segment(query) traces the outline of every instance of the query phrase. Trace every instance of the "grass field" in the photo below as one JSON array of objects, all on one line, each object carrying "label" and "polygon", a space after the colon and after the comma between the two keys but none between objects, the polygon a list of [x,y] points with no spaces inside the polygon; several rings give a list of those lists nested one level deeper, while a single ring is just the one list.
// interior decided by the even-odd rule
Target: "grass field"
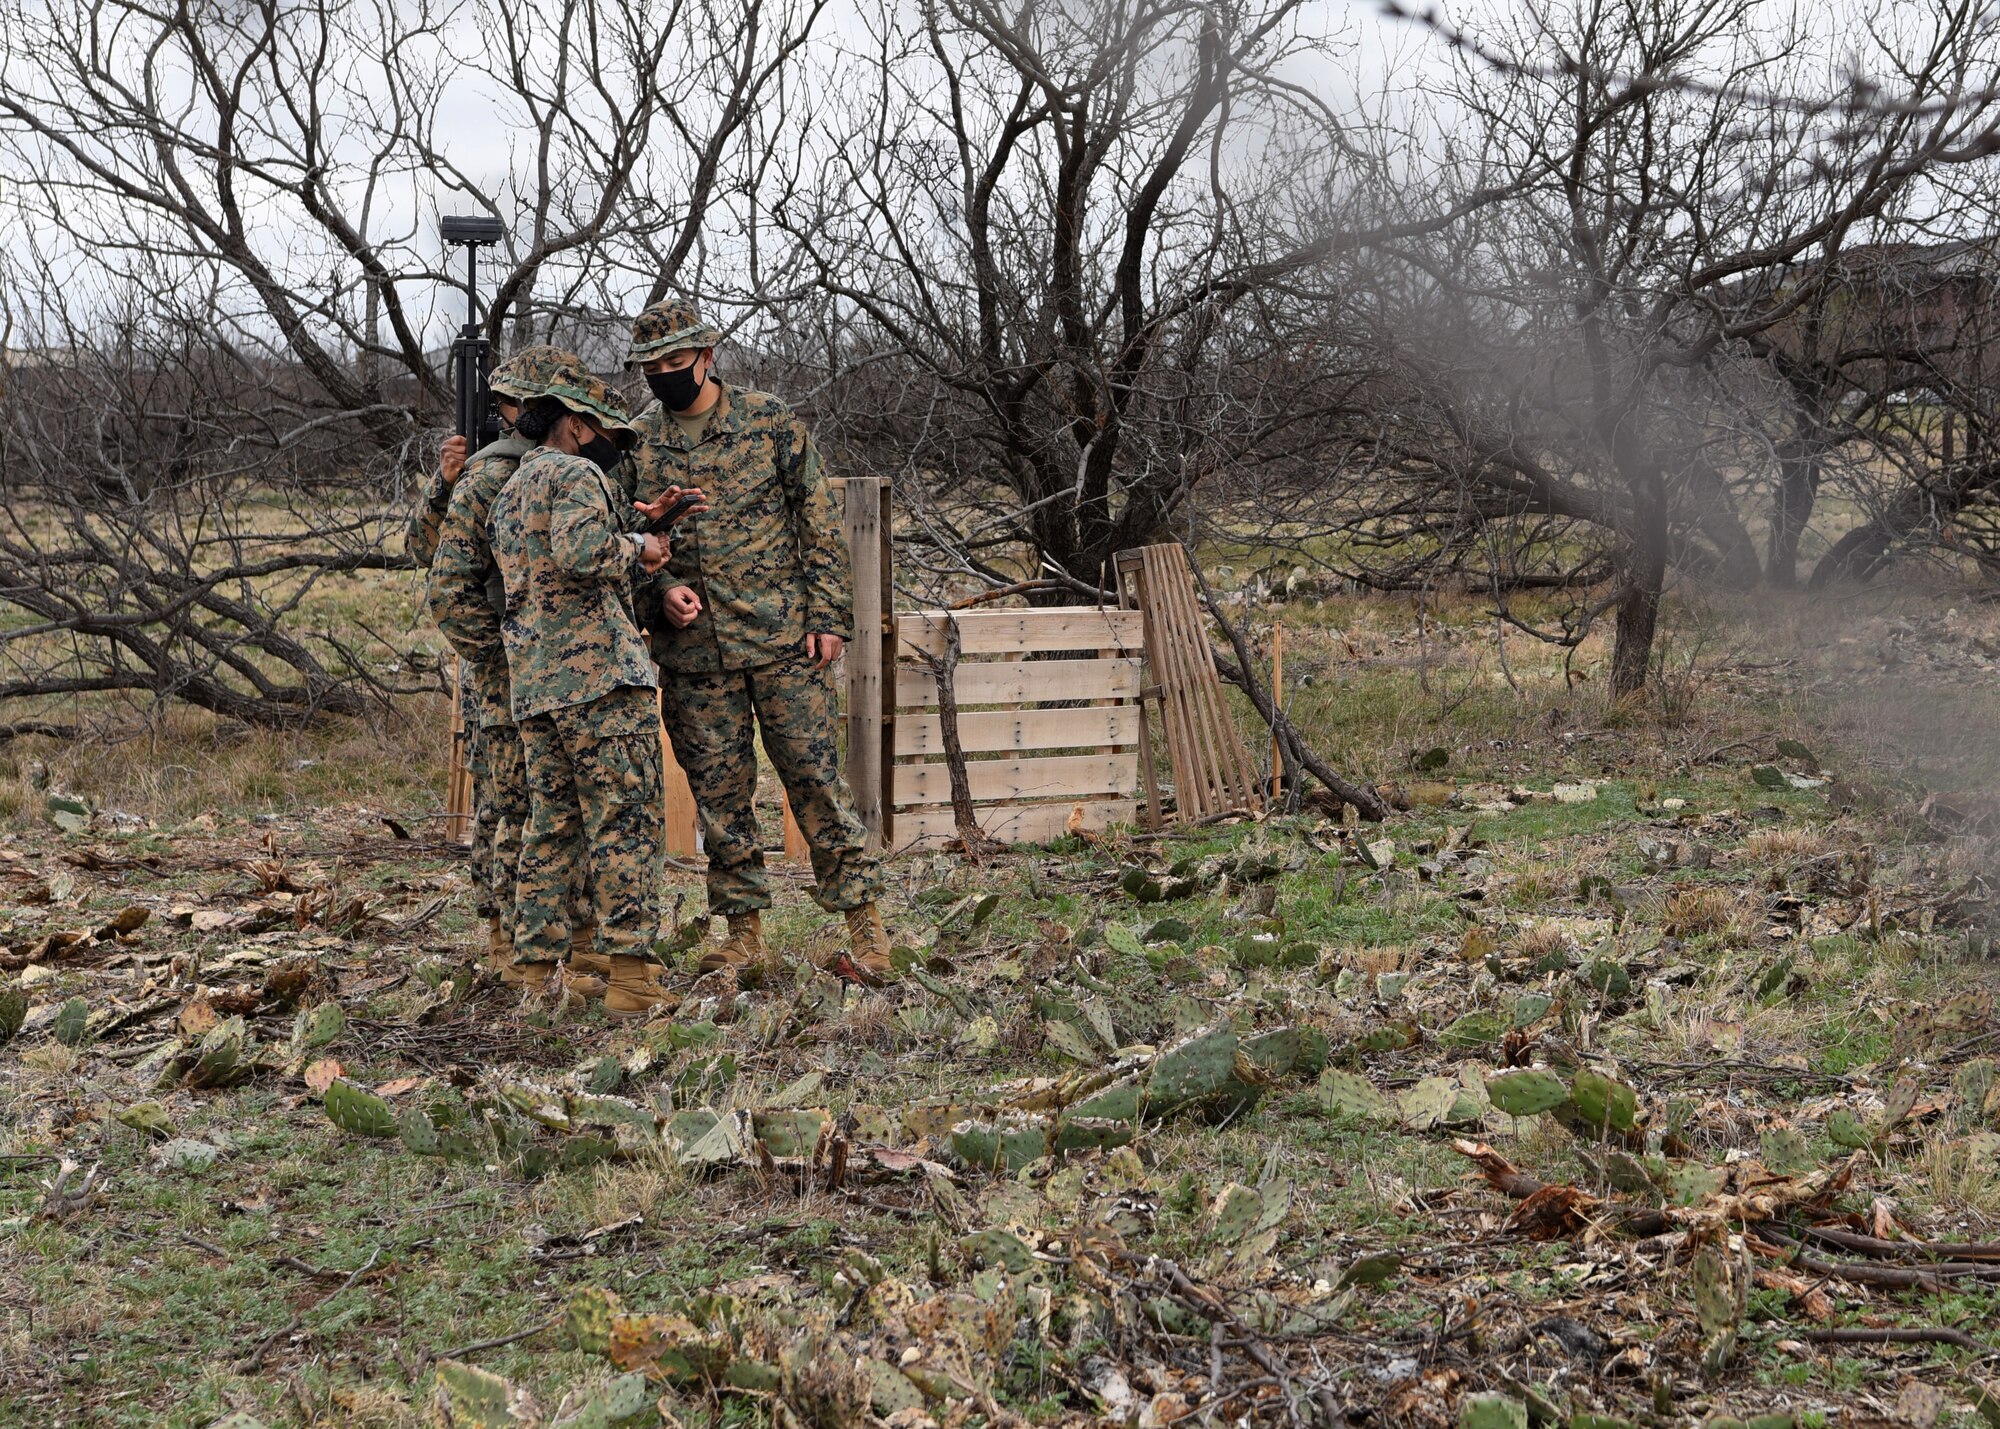
[{"label": "grass field", "polygon": [[[1814,609],[1683,610],[1650,703],[1607,706],[1594,642],[1571,661],[1496,626],[1477,601],[1346,599],[1245,614],[1258,636],[1284,619],[1293,714],[1340,766],[1394,788],[1398,814],[1355,830],[1313,813],[1016,850],[977,866],[951,854],[894,861],[889,916],[907,974],[884,991],[843,990],[811,969],[838,931],[788,869],[771,931],[786,965],[747,990],[676,974],[685,998],[671,1020],[617,1029],[588,1007],[525,1005],[467,967],[479,943],[460,863],[434,836],[444,783],[440,701],[296,736],[239,730],[190,713],[92,709],[89,740],[0,745],[0,945],[27,1016],[0,1058],[0,1423],[205,1426],[237,1411],[265,1424],[744,1423],[1373,1422],[1486,1429],[1603,1415],[1638,1426],[1779,1414],[1797,1425],[1968,1420],[1995,1332],[1996,1271],[1970,1250],[1939,1271],[1918,1242],[1987,1243],[2000,1201],[1984,803],[1994,715],[1981,614],[1940,622],[1885,599],[1822,631]],[[1238,1045],[1220,1090],[1169,1096],[1170,1051],[1203,1036]],[[1146,1116],[1036,1122],[1138,1071]],[[379,1093],[383,1136],[336,1128],[318,1088]],[[395,583],[325,595],[398,608],[413,648],[428,638]],[[1830,1343],[1833,1332],[1936,1331],[1917,1343]],[[88,803],[81,831],[52,823],[52,792]],[[682,917],[702,906],[696,874],[673,872]],[[1058,1132],[1072,1149],[1044,1158],[1017,1149]],[[627,1129],[591,1122],[608,1093]]]}]

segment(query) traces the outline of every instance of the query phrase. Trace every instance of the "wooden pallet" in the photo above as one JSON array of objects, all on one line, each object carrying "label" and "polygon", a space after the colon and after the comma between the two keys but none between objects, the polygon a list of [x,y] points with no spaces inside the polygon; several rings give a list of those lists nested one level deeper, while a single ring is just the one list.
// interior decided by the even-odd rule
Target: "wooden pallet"
[{"label": "wooden pallet", "polygon": [[893,752],[888,795],[897,849],[940,845],[958,837],[941,739],[936,677],[918,653],[943,654],[948,620],[958,626],[960,658],[953,682],[961,742],[978,825],[999,842],[1045,842],[1073,829],[1093,831],[1134,819],[1139,810],[1144,723],[1137,701],[1143,681],[1140,613],[1132,609],[1058,608],[908,612],[897,616],[898,654],[894,667]]},{"label": "wooden pallet", "polygon": [[[1142,617],[1148,679],[1143,694],[1158,703],[1174,782],[1176,815],[1184,823],[1228,812],[1256,812],[1263,806],[1258,777],[1226,703],[1184,549],[1172,542],[1119,553],[1116,559],[1121,595]],[[1149,771],[1148,790],[1156,787]]]}]

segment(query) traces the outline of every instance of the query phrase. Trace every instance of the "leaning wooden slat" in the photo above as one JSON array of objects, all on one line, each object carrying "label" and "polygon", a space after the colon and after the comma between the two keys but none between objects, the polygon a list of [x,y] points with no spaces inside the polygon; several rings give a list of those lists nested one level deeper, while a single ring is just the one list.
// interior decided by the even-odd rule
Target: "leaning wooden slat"
[{"label": "leaning wooden slat", "polygon": [[1176,764],[1176,788],[1185,817],[1203,818],[1226,808],[1215,785],[1200,709],[1195,698],[1195,673],[1174,594],[1176,574],[1167,554],[1171,547],[1156,546],[1147,548],[1150,593],[1161,638],[1167,697],[1181,727],[1186,769]]},{"label": "leaning wooden slat", "polygon": [[[1100,832],[1115,823],[1134,823],[1140,805],[1131,799],[1067,800],[1046,803],[983,806],[979,811],[980,826],[992,836],[1006,842],[1049,842],[1066,833],[1078,807],[1084,812],[1076,822],[1080,831]],[[942,844],[957,836],[949,807],[899,811],[897,815],[898,849]]]},{"label": "leaning wooden slat", "polygon": [[1157,547],[1141,549],[1140,598],[1147,619],[1146,634],[1148,657],[1153,662],[1168,739],[1170,763],[1174,772],[1177,815],[1182,820],[1204,817],[1209,811],[1209,796],[1184,697],[1184,678],[1169,611],[1162,602],[1162,577]]},{"label": "leaning wooden slat", "polygon": [[1160,603],[1164,613],[1163,623],[1170,632],[1179,672],[1179,684],[1193,738],[1195,767],[1208,801],[1204,813],[1220,812],[1230,807],[1229,791],[1220,777],[1215,748],[1216,733],[1206,704],[1199,660],[1187,623],[1186,612],[1180,596],[1185,586],[1185,570],[1178,559],[1179,547],[1162,545],[1154,548]]},{"label": "leaning wooden slat", "polygon": [[[1131,795],[1138,787],[1137,755],[1112,755],[1046,756],[1028,759],[967,760],[965,768],[972,797],[978,801],[1017,801],[1105,794]],[[893,803],[899,806],[948,803],[951,796],[946,763],[936,762],[897,764],[894,769]]]},{"label": "leaning wooden slat", "polygon": [[[961,706],[1028,703],[1137,695],[1142,667],[1137,657],[1111,660],[1067,660],[1024,662],[992,661],[960,665],[955,689]],[[899,663],[896,681],[896,705],[902,709],[936,706],[936,685],[928,671]]]},{"label": "leaning wooden slat", "polygon": [[[1137,741],[1142,719],[1137,705],[1126,704],[1077,709],[974,711],[959,714],[960,743],[967,753],[1046,750],[1129,745]],[[900,757],[942,755],[936,714],[906,715],[898,724],[896,755]]]},{"label": "leaning wooden slat", "polygon": [[[1143,624],[1138,611],[1077,607],[1045,610],[1004,610],[953,612],[961,633],[961,655],[966,656],[1015,652],[1093,651],[1113,646],[1113,653],[1140,654]],[[903,643],[941,655],[943,643],[942,623],[945,612],[902,612],[897,618],[897,634]]]},{"label": "leaning wooden slat", "polygon": [[1190,649],[1190,662],[1195,671],[1194,694],[1200,706],[1218,783],[1227,808],[1255,808],[1260,806],[1254,773],[1249,766],[1247,752],[1225,702],[1184,551],[1178,546],[1171,547],[1170,562],[1176,573],[1173,597],[1180,611],[1181,629]]},{"label": "leaning wooden slat", "polygon": [[[1143,693],[1134,703],[1138,718],[1138,743],[1143,794],[1145,799],[1144,826],[1151,831],[1161,829],[1163,822],[1157,763],[1147,708],[1147,696]],[[1115,579],[1122,609],[1140,613],[1142,640],[1144,627],[1137,586],[1139,563],[1129,551],[1115,554]],[[1148,667],[1150,680],[1156,687],[1157,677]]]}]

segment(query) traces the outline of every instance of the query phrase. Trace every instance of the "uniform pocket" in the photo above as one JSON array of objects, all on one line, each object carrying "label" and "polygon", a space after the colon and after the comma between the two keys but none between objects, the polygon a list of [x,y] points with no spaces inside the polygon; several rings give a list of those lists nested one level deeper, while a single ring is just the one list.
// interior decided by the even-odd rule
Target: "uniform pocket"
[{"label": "uniform pocket", "polygon": [[661,799],[661,750],[658,735],[603,736],[593,749],[590,764],[590,775],[611,802],[625,804],[644,803]]}]

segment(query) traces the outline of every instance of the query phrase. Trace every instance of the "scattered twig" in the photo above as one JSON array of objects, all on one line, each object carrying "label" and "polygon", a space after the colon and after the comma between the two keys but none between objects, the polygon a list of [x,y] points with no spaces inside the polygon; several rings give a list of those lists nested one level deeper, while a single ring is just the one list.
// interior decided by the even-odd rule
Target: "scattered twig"
[{"label": "scattered twig", "polygon": [[[383,1251],[377,1246],[364,1264],[351,1273],[336,1287],[304,1309],[295,1312],[288,1323],[268,1335],[246,1356],[232,1365],[232,1372],[242,1375],[254,1374],[260,1370],[266,1357],[277,1341],[298,1331],[303,1325],[305,1314],[322,1306],[354,1285],[376,1265]],[[310,1273],[319,1274],[308,1267]]]},{"label": "scattered twig", "polygon": [[517,1343],[540,1334],[560,1324],[564,1317],[558,1313],[527,1329],[507,1335],[474,1342],[435,1354],[432,1359],[461,1359],[472,1354]]}]

